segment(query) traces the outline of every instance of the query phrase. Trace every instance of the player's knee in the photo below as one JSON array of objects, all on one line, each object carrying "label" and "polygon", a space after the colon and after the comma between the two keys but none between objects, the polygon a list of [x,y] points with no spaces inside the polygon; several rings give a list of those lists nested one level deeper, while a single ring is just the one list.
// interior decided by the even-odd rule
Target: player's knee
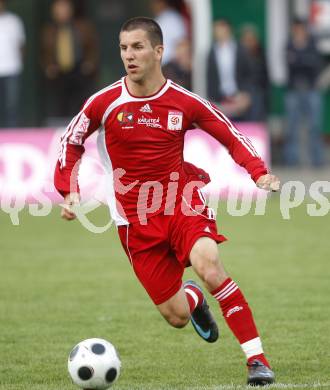
[{"label": "player's knee", "polygon": [[182,328],[186,326],[189,321],[189,317],[171,317],[169,321],[170,325],[176,328]]},{"label": "player's knee", "polygon": [[212,288],[212,290],[216,288],[225,281],[226,277],[217,267],[213,267],[211,268],[206,270],[203,276],[203,280],[208,287],[209,285],[211,290]]},{"label": "player's knee", "polygon": [[219,260],[218,255],[213,255],[215,256],[210,256],[205,259],[202,264],[200,268],[198,273],[200,277],[210,291],[214,290],[216,288],[226,280],[227,276]]},{"label": "player's knee", "polygon": [[186,326],[190,319],[190,312],[189,314],[187,313],[176,314],[172,313],[173,314],[166,315],[165,318],[170,325],[176,328],[182,328]]},{"label": "player's knee", "polygon": [[216,253],[204,253],[198,260],[194,265],[194,269],[195,269],[202,279],[204,279],[210,274],[214,274],[218,272],[219,270],[219,261],[218,254]]}]

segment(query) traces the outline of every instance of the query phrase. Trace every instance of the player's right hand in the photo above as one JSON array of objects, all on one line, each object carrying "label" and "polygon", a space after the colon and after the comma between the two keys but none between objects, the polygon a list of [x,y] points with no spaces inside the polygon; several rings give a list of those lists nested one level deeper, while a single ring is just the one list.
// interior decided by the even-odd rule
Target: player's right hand
[{"label": "player's right hand", "polygon": [[61,212],[61,216],[62,218],[70,221],[70,220],[74,220],[76,218],[76,214],[73,212],[72,207],[75,206],[79,205],[80,201],[80,197],[79,193],[69,193],[69,194],[65,196],[64,201],[61,205],[62,207]]}]

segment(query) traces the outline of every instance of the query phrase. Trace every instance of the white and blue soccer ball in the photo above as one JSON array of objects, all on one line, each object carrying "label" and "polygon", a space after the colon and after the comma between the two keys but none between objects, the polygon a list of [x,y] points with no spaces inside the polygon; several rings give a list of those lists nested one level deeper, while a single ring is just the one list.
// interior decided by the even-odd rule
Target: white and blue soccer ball
[{"label": "white and blue soccer ball", "polygon": [[120,374],[121,362],[115,347],[109,342],[103,339],[96,338],[92,338],[82,341],[73,348],[69,355],[68,362],[68,370],[74,384],[75,384],[83,389],[98,390],[106,390],[116,382]]}]

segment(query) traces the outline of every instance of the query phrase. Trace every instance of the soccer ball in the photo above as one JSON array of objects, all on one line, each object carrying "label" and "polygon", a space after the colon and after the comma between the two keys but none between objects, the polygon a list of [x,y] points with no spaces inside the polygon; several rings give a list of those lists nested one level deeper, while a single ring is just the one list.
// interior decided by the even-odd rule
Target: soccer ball
[{"label": "soccer ball", "polygon": [[115,348],[111,343],[103,339],[96,338],[93,338],[82,341],[73,348],[68,359],[68,370],[73,382],[81,388],[91,390],[104,390],[109,388],[118,378],[120,373],[121,363]]}]

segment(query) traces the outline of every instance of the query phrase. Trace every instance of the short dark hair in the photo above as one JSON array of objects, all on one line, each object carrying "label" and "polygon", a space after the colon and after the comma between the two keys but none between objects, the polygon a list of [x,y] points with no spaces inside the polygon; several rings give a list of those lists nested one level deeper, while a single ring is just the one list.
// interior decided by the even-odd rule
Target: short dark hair
[{"label": "short dark hair", "polygon": [[147,32],[150,41],[152,46],[154,47],[157,45],[163,45],[163,36],[162,31],[158,23],[154,19],[146,17],[135,17],[126,21],[122,26],[120,32],[126,31],[130,31],[138,29],[141,29]]}]

